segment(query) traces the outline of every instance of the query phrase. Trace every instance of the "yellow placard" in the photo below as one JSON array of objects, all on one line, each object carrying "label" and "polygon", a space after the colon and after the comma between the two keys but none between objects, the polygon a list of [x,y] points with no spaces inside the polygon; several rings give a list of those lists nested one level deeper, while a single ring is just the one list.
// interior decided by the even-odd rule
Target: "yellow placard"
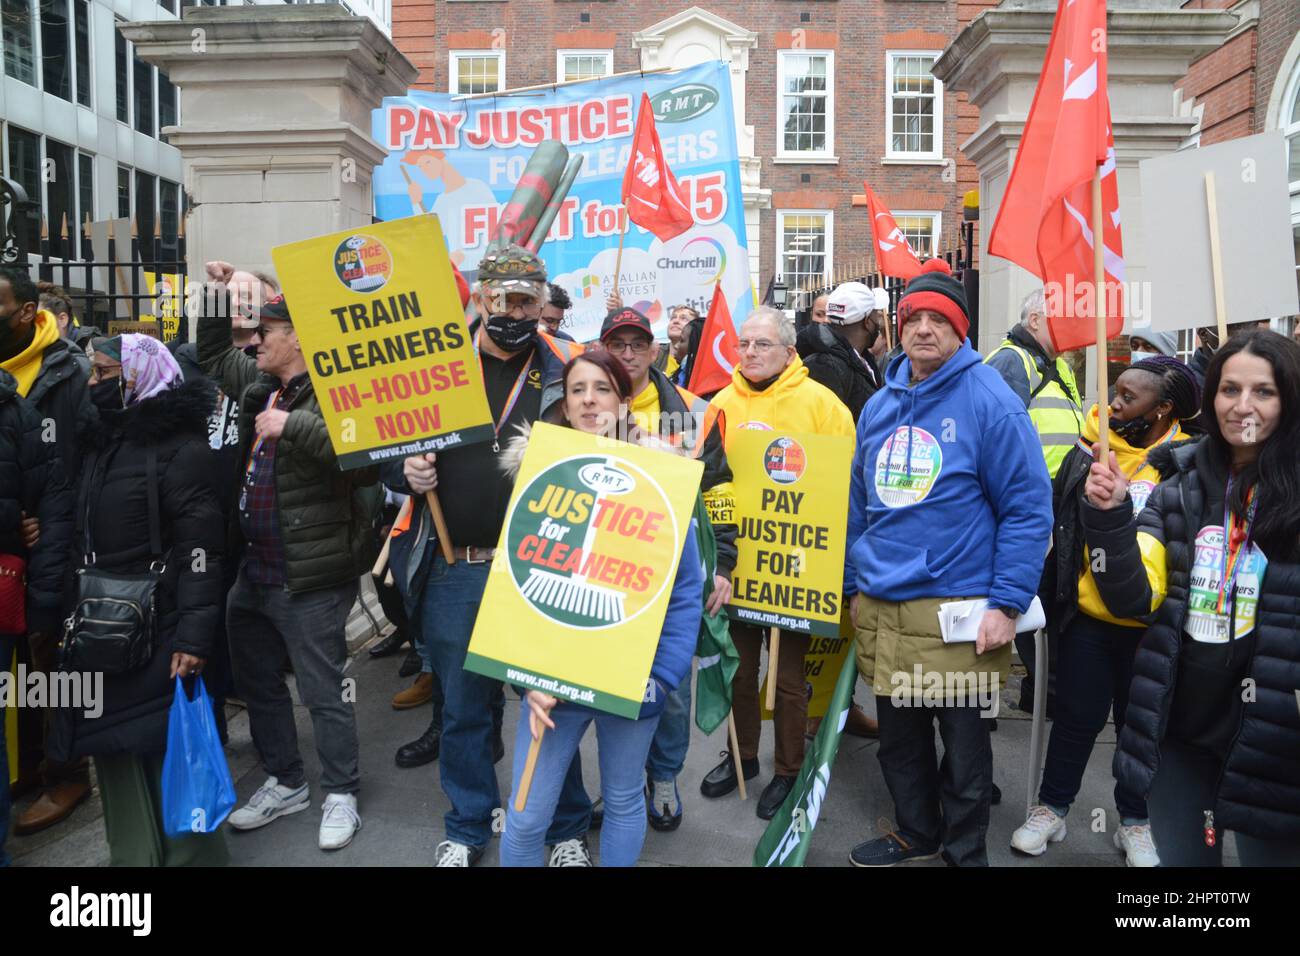
[{"label": "yellow placard", "polygon": [[145,319],[154,318],[161,322],[163,342],[169,342],[177,338],[180,332],[180,318],[183,312],[184,302],[184,290],[179,276],[174,274],[161,274],[146,272],[145,276],[149,291],[153,301],[152,312],[141,316]]},{"label": "yellow placard", "polygon": [[727,610],[733,619],[760,626],[831,636],[839,633],[845,554],[849,482],[854,438],[765,430],[738,430],[729,437],[727,452],[734,479],[738,536],[738,561],[732,577],[733,595]]},{"label": "yellow placard", "polygon": [[534,426],[516,483],[465,661],[467,670],[635,719],[647,693],[647,682],[692,515],[702,471],[699,461],[539,422]]},{"label": "yellow placard", "polygon": [[[807,718],[824,717],[829,709],[839,674],[848,655],[853,652],[855,631],[846,605],[841,616],[839,631],[836,636],[811,636],[809,649],[804,658],[805,690],[807,697]],[[766,706],[766,694],[761,694],[761,720],[772,720],[774,715]],[[765,687],[766,675],[760,678],[760,687]],[[784,643],[780,653],[787,653]]]},{"label": "yellow placard", "polygon": [[430,214],[385,222],[272,248],[273,259],[340,466],[353,468],[489,439],[494,434],[479,364],[473,350],[438,219]]}]

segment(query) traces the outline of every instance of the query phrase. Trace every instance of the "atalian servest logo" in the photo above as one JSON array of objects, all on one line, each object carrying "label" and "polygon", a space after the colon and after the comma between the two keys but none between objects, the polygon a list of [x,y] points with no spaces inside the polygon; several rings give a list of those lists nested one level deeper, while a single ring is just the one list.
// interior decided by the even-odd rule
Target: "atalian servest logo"
[{"label": "atalian servest logo", "polygon": [[771,442],[764,453],[763,465],[766,472],[773,481],[780,484],[793,484],[802,476],[807,467],[807,456],[804,448],[793,439],[784,437]]},{"label": "atalian servest logo", "polygon": [[351,292],[374,292],[383,287],[391,276],[393,266],[391,254],[380,241],[369,236],[359,234],[350,236],[341,242],[336,251],[334,259],[334,268],[339,279]]},{"label": "atalian servest logo", "polygon": [[942,468],[942,452],[939,442],[925,429],[902,425],[883,443],[877,456],[875,468],[875,489],[882,503],[891,508],[917,504],[926,498],[936,483]]},{"label": "atalian servest logo", "polygon": [[681,544],[668,496],[652,476],[619,457],[583,455],[557,462],[533,478],[523,490],[510,516],[507,529],[509,571],[520,596],[539,614],[565,626],[593,630],[631,621],[655,601],[670,581],[657,570],[670,565],[653,557],[679,553]]}]

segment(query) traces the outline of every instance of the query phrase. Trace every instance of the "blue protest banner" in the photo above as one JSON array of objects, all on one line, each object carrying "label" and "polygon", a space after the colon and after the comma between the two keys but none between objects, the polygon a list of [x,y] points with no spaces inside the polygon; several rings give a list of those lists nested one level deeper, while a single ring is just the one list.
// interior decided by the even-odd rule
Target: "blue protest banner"
[{"label": "blue protest banner", "polygon": [[753,307],[730,79],[725,63],[714,61],[677,71],[619,76],[515,94],[469,98],[412,90],[404,97],[387,97],[372,118],[374,138],[390,152],[373,177],[376,217],[386,220],[432,211],[439,217],[454,262],[472,279],[504,204],[509,199],[535,146],[555,138],[586,159],[541,251],[552,281],[566,289],[575,304],[563,329],[580,342],[596,338],[613,282],[621,218],[620,187],[629,158],[637,108],[643,91],[649,94],[664,152],[675,175],[689,195],[695,226],[666,243],[629,222],[622,260],[620,288],[625,303],[649,315],[658,339],[665,339],[669,308],[685,303],[706,314],[715,281],[720,281],[737,326]]}]

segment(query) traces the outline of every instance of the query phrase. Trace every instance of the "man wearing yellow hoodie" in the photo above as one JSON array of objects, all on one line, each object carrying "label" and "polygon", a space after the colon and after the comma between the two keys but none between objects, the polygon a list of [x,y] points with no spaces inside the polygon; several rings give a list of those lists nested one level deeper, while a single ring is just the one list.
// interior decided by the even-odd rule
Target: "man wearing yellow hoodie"
[{"label": "man wearing yellow hoodie", "polygon": [[[811,379],[797,352],[795,324],[778,310],[760,306],[741,326],[739,337],[740,364],[733,372],[732,383],[717,394],[712,402],[725,419],[724,446],[728,446],[736,432],[743,429],[774,430],[854,437],[854,425],[849,411],[833,392]],[[809,645],[809,636],[783,630],[776,664],[777,690],[774,716],[775,744],[775,775],[759,799],[756,811],[759,818],[771,820],[791,790],[804,758],[804,735],[807,707],[805,692],[804,657]],[[744,779],[756,776],[759,770],[757,754],[761,726],[758,687],[759,660],[765,629],[732,622],[731,634],[741,660],[733,682],[733,707]],[[708,798],[725,795],[737,787],[737,774],[730,754],[702,780],[701,793]]]},{"label": "man wearing yellow hoodie", "polygon": [[[0,367],[17,380],[18,393],[34,405],[42,421],[44,440],[52,440],[68,483],[75,487],[80,472],[82,440],[98,419],[89,399],[86,373],[67,340],[61,338],[56,316],[39,308],[39,293],[26,268],[0,266]],[[37,832],[64,820],[90,792],[86,761],[73,766],[46,763],[43,769],[45,789],[36,802],[16,819],[15,834],[24,835]],[[58,620],[29,620],[28,642],[33,668],[49,674],[57,668]],[[22,727],[21,737],[32,742],[31,752],[18,754],[20,769],[31,770],[40,759],[33,742],[48,732],[48,718],[43,729]]]}]

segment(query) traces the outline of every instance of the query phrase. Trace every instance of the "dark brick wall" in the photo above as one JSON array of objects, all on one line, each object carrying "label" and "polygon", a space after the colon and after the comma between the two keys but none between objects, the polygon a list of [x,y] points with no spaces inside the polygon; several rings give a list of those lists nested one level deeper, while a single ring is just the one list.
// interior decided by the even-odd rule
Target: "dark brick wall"
[{"label": "dark brick wall", "polygon": [[[773,191],[773,208],[761,214],[761,283],[773,275],[776,209],[812,206],[834,210],[834,255],[837,265],[866,258],[870,250],[867,214],[853,203],[866,180],[895,209],[941,210],[945,245],[955,242],[963,191],[977,186],[977,172],[956,147],[978,127],[978,113],[959,95],[944,93],[943,155],[957,162],[944,181],[944,166],[881,165],[885,150],[885,49],[895,48],[942,50],[967,21],[996,2],[992,0],[707,0],[698,5],[759,34],[758,47],[749,52],[745,122],[755,127],[755,153],[763,158],[762,185]],[[447,90],[449,49],[505,48],[508,87],[553,83],[557,48],[613,48],[615,73],[639,68],[641,54],[631,46],[632,35],[688,7],[641,0],[609,2],[574,0],[516,0],[468,3],[443,0],[394,0],[394,41],[421,70],[420,88]],[[835,49],[835,149],[839,165],[775,164],[777,50],[799,46]]]}]

